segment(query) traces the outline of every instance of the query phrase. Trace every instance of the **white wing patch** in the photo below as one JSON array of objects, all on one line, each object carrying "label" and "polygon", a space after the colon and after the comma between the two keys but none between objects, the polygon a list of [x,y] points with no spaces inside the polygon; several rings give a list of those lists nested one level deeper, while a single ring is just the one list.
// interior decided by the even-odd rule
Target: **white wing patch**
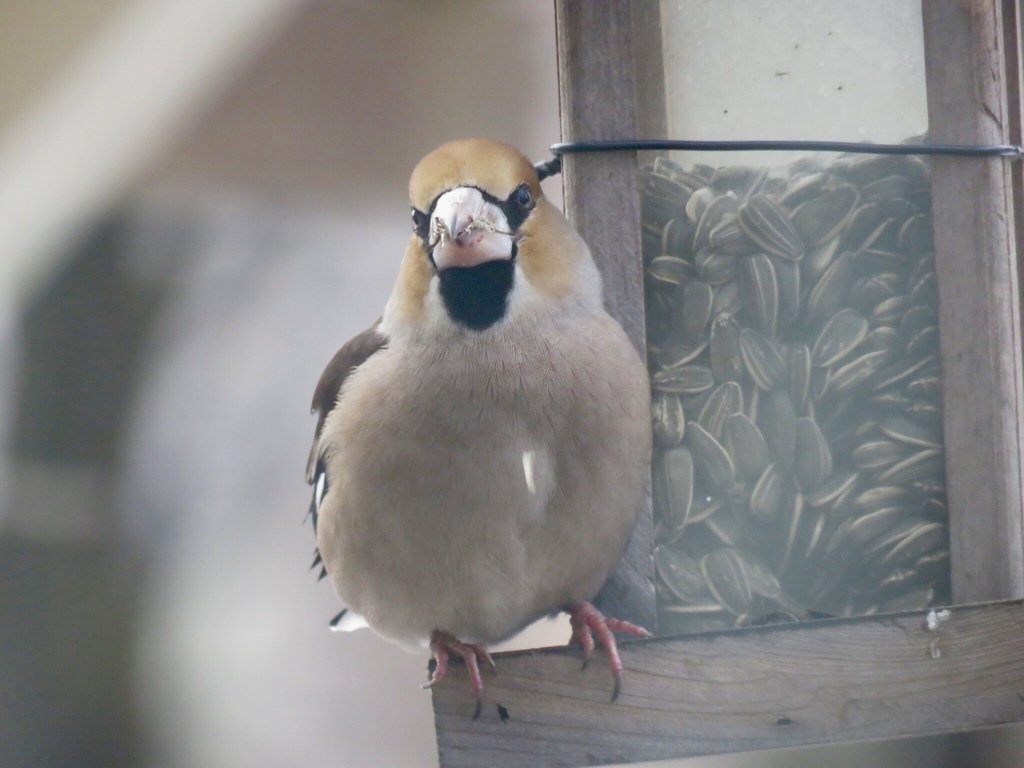
[{"label": "white wing patch", "polygon": [[537,490],[534,473],[534,467],[536,456],[536,451],[532,450],[523,451],[522,458],[522,462],[525,480],[527,487],[531,494],[536,494]]},{"label": "white wing patch", "polygon": [[369,627],[368,623],[363,616],[345,608],[330,624],[331,631],[342,632],[351,632]]},{"label": "white wing patch", "polygon": [[323,470],[317,474],[315,482],[314,499],[315,508],[319,510],[326,492],[326,474]]}]

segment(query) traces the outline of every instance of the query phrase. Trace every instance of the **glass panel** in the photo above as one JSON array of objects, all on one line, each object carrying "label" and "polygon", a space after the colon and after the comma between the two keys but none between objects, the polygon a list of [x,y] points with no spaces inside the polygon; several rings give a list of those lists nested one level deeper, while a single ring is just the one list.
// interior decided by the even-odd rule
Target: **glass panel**
[{"label": "glass panel", "polygon": [[[894,143],[926,132],[927,120],[923,38],[920,0],[864,0],[855,3],[824,0],[678,0],[661,2],[666,88],[665,104],[670,137],[692,139],[810,139]],[[794,157],[766,152],[721,161],[776,165]],[[697,154],[675,156],[677,163],[706,162]]]},{"label": "glass panel", "polygon": [[[844,616],[918,608],[949,601],[949,561],[938,346],[938,292],[933,264],[929,164],[916,156],[767,153],[688,153],[656,158],[642,173],[648,329],[656,442],[653,467],[660,632],[670,634],[826,616]],[[917,1],[847,3],[686,0],[662,4],[669,137],[692,139],[813,139],[894,143],[924,134],[927,126],[920,7]]]}]

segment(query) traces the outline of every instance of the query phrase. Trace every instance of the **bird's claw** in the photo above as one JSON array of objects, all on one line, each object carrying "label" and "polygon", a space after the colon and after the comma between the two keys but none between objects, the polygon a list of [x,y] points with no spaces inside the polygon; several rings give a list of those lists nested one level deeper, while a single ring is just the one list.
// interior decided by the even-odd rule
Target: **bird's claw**
[{"label": "bird's claw", "polygon": [[619,632],[649,639],[653,635],[642,627],[623,620],[605,617],[596,607],[586,601],[570,605],[565,611],[569,614],[572,634],[569,642],[581,645],[584,659],[583,668],[587,666],[594,650],[596,641],[600,642],[607,652],[614,681],[614,685],[611,699],[613,703],[618,697],[621,687],[621,675],[623,667],[618,651],[614,633]]},{"label": "bird's claw", "polygon": [[453,654],[463,659],[470,677],[472,693],[476,702],[476,706],[473,719],[478,719],[481,712],[484,686],[480,670],[480,662],[486,663],[491,669],[495,669],[495,662],[483,643],[470,644],[459,640],[449,633],[435,629],[431,636],[430,644],[434,665],[429,674],[429,681],[422,687],[429,690],[447,674],[449,657]]}]

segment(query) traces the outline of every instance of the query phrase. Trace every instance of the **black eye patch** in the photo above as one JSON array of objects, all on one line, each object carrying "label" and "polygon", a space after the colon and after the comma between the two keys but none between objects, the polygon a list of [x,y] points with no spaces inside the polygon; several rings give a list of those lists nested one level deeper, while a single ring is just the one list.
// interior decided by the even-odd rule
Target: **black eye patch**
[{"label": "black eye patch", "polygon": [[426,242],[429,235],[429,229],[430,215],[414,207],[410,210],[413,224],[413,231],[420,239]]},{"label": "black eye patch", "polygon": [[[537,206],[528,182],[523,182],[514,189],[507,198],[503,200],[474,185],[466,185],[480,192],[485,201],[494,205],[500,209],[506,217],[511,233],[515,233],[528,217],[530,212]],[[432,201],[427,212],[420,211],[414,207],[412,211],[414,230],[418,236],[426,243],[429,237],[430,221],[439,199],[451,189],[446,189],[439,193]]]}]

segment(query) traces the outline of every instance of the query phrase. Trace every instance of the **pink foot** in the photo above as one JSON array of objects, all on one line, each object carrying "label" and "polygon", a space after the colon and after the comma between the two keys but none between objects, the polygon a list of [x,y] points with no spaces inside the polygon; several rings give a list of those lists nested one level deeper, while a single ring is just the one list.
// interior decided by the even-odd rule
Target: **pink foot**
[{"label": "pink foot", "polygon": [[612,701],[616,700],[620,691],[623,666],[617,648],[614,632],[628,633],[643,638],[653,637],[650,632],[641,627],[626,621],[606,617],[590,603],[581,602],[572,605],[565,609],[570,617],[572,632],[569,644],[577,643],[582,646],[584,654],[584,668],[589,661],[595,648],[595,637],[604,647],[608,655],[614,682]]},{"label": "pink foot", "polygon": [[482,643],[474,644],[464,643],[445,631],[434,630],[430,639],[430,647],[436,665],[425,688],[430,688],[447,674],[449,657],[454,654],[465,661],[471,682],[471,690],[476,701],[476,706],[473,719],[478,719],[481,711],[484,686],[480,671],[479,661],[486,662],[493,670],[495,665],[491,656]]}]

